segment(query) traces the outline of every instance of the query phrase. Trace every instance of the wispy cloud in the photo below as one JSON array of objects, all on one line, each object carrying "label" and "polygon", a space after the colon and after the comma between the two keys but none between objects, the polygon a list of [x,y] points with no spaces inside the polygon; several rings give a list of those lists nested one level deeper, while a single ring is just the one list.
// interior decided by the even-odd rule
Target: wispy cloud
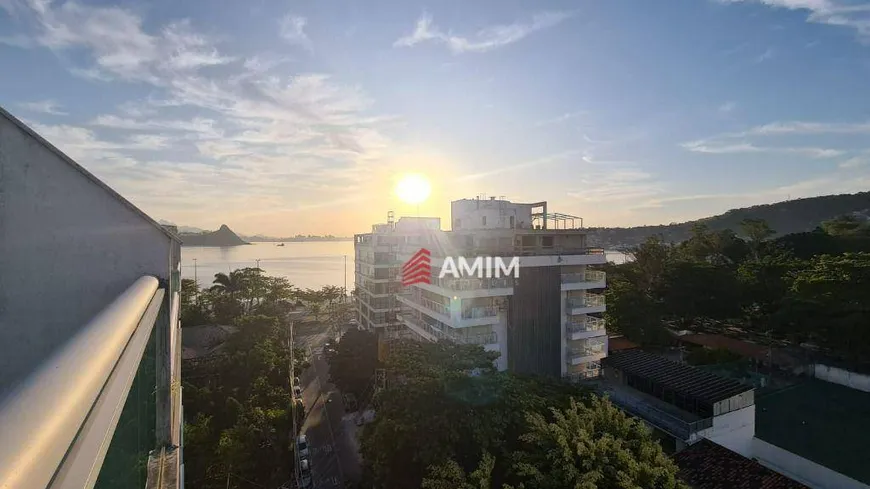
[{"label": "wispy cloud", "polygon": [[0,36],[0,44],[16,47],[24,48],[28,48],[33,45],[33,41],[28,37],[20,34],[15,34],[17,35]]},{"label": "wispy cloud", "polygon": [[717,111],[723,114],[727,114],[733,112],[736,107],[736,103],[732,101],[727,101],[729,102],[724,103],[718,107]]},{"label": "wispy cloud", "polygon": [[410,34],[402,37],[394,42],[394,47],[409,47],[425,42],[434,42],[444,44],[455,54],[474,52],[480,53],[490,51],[520,41],[535,32],[552,27],[571,17],[571,12],[545,12],[534,15],[530,21],[510,24],[489,26],[478,31],[472,36],[466,37],[456,35],[449,31],[445,32],[439,29],[433,22],[432,16],[424,12],[417,21],[414,31]]},{"label": "wispy cloud", "polygon": [[725,143],[716,141],[704,140],[685,142],[680,145],[685,149],[692,152],[715,154],[763,153],[772,153],[793,154],[805,156],[813,158],[830,158],[843,155],[844,151],[830,148],[810,147],[781,147],[759,146],[745,142]]},{"label": "wispy cloud", "polygon": [[718,0],[722,3],[758,3],[774,8],[803,11],[807,12],[807,22],[847,28],[854,30],[859,38],[864,42],[870,42],[870,19],[867,15],[870,11],[870,4],[856,4],[847,0]]},{"label": "wispy cloud", "polygon": [[751,135],[799,134],[870,134],[870,122],[848,123],[815,122],[797,121],[786,121],[784,122],[775,122],[754,127],[745,132],[737,133],[738,136]]},{"label": "wispy cloud", "polygon": [[[279,76],[271,70],[287,58],[265,54],[254,58],[239,58],[223,51],[224,41],[201,33],[187,20],[154,25],[124,8],[83,5],[74,1],[58,2],[0,0],[15,2],[16,11],[34,44],[57,52],[76,51],[75,75],[110,84],[136,83],[149,89],[148,98],[127,100],[117,106],[117,113],[103,113],[80,125],[56,125],[37,120],[34,129],[149,212],[182,221],[187,214],[208,212],[225,216],[249,208],[293,209],[306,199],[334,200],[347,195],[347,190],[375,178],[391,150],[392,140],[383,132],[402,121],[398,117],[371,113],[373,101],[360,87],[345,84],[326,73],[297,73],[292,76]],[[301,42],[305,23],[291,18],[288,22],[290,39]]]},{"label": "wispy cloud", "polygon": [[539,121],[534,124],[534,127],[540,127],[563,123],[577,118],[588,114],[588,111],[578,111],[574,112],[570,112],[566,113],[550,118]]},{"label": "wispy cloud", "polygon": [[305,17],[288,14],[280,20],[280,36],[286,41],[292,44],[298,45],[307,50],[312,51],[313,47],[311,40],[305,32],[305,28],[307,24],[307,20]]},{"label": "wispy cloud", "polygon": [[870,165],[870,151],[866,151],[861,154],[852,157],[840,163],[839,166],[840,169],[852,169],[864,167]]},{"label": "wispy cloud", "polygon": [[768,48],[763,52],[755,57],[753,61],[757,64],[773,58],[777,52],[772,48]]},{"label": "wispy cloud", "polygon": [[541,166],[579,156],[583,153],[579,150],[568,150],[562,152],[553,154],[516,164],[501,167],[488,171],[464,175],[457,178],[458,181],[467,181],[476,180],[491,176],[500,175],[507,172]]},{"label": "wispy cloud", "polygon": [[23,109],[33,112],[54,115],[62,115],[60,116],[68,115],[68,113],[60,110],[60,105],[51,100],[44,100],[42,101],[20,103],[19,106]]}]

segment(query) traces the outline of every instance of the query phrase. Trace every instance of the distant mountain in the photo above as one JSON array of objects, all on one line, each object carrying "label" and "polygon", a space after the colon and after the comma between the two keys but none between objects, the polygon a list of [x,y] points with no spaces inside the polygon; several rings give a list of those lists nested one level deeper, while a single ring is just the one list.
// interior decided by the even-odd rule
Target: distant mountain
[{"label": "distant mountain", "polygon": [[191,233],[180,232],[180,236],[183,246],[225,247],[230,246],[234,246],[251,244],[243,240],[226,225],[222,225],[218,230],[213,232]]},{"label": "distant mountain", "polygon": [[260,235],[255,235],[253,236],[240,236],[244,239],[251,242],[305,242],[344,241],[350,241],[354,238],[348,237],[339,237],[331,235],[322,236],[316,235],[298,235],[294,237],[275,237]]},{"label": "distant mountain", "polygon": [[816,228],[824,221],[847,214],[870,216],[870,191],[854,194],[842,194],[800,199],[730,210],[723,214],[688,222],[654,226],[644,226],[625,228],[588,228],[588,241],[590,246],[609,248],[622,248],[638,245],[651,235],[662,235],[666,242],[680,242],[689,238],[692,226],[696,224],[704,224],[712,230],[730,229],[740,234],[740,222],[745,219],[763,219],[779,235],[810,231]]},{"label": "distant mountain", "polygon": [[174,223],[163,219],[161,219],[157,222],[162,225],[176,226],[180,234],[199,234],[203,233],[207,231],[200,228],[188,226],[178,226]]}]

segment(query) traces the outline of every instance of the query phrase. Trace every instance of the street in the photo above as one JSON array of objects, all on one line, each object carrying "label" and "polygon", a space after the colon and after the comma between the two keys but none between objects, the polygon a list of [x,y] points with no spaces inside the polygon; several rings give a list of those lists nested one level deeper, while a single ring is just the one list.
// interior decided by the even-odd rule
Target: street
[{"label": "street", "polygon": [[307,436],[311,449],[311,468],[314,488],[344,487],[343,481],[357,480],[360,474],[360,461],[356,445],[356,433],[357,427],[354,421],[353,413],[345,413],[341,395],[329,381],[328,366],[321,347],[329,337],[326,332],[293,338],[296,346],[310,351],[311,366],[300,378],[303,390],[302,399],[306,409],[306,416],[300,431]]}]

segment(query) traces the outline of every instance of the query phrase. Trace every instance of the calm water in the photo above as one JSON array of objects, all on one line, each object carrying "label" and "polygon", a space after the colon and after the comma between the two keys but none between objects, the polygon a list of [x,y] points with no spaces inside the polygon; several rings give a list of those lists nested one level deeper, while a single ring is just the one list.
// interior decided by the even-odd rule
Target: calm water
[{"label": "calm water", "polygon": [[[194,278],[195,274],[201,286],[210,286],[215,273],[226,272],[245,267],[255,267],[259,258],[259,265],[266,274],[286,277],[298,288],[319,288],[326,285],[343,286],[346,272],[348,290],[352,290],[354,282],[354,250],[352,241],[338,242],[288,242],[281,248],[274,243],[254,243],[250,245],[224,248],[208,247],[182,247],[182,278]],[[607,251],[608,260],[615,263],[624,263],[625,255],[619,252]]]},{"label": "calm water", "polygon": [[[255,267],[259,258],[259,265],[266,274],[286,277],[298,288],[318,288],[328,285],[343,287],[346,269],[348,290],[353,290],[354,274],[354,250],[352,241],[339,241],[335,242],[287,242],[282,248],[274,243],[254,243],[250,245],[220,248],[216,247],[182,247],[182,278],[194,278],[195,274],[201,286],[210,286],[216,273],[227,273],[233,270],[246,267]],[[347,261],[345,268],[345,255]]]}]

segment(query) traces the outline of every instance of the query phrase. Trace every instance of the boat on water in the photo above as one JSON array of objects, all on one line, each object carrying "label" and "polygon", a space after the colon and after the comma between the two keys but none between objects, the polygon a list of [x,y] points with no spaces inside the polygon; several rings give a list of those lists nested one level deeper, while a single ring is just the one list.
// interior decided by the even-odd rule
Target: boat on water
[{"label": "boat on water", "polygon": [[283,243],[278,243],[276,246],[282,247],[286,245]]}]

